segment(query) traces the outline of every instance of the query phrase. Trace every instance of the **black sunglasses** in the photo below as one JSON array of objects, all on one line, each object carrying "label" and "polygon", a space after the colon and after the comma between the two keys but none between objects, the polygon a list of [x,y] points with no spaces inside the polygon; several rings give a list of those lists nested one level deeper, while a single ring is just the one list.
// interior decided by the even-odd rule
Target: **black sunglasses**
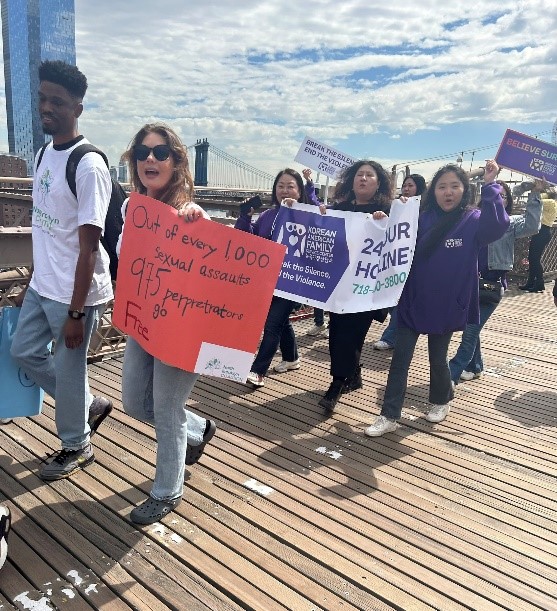
[{"label": "black sunglasses", "polygon": [[161,161],[161,162],[167,160],[171,154],[171,150],[169,146],[165,144],[156,145],[155,147],[151,148],[143,144],[138,144],[133,147],[133,154],[136,161],[145,161],[149,156],[152,152],[156,160]]}]

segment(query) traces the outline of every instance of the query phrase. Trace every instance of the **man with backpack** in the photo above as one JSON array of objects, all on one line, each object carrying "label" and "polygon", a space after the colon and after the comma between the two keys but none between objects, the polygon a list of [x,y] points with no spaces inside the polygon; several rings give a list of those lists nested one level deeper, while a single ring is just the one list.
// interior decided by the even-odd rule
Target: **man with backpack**
[{"label": "man with backpack", "polygon": [[[44,132],[52,136],[52,141],[37,155],[33,186],[32,234],[33,242],[33,273],[26,292],[11,352],[12,356],[27,375],[55,399],[56,425],[62,448],[49,463],[42,466],[38,475],[46,481],[65,478],[94,461],[90,437],[112,409],[112,403],[105,398],[92,396],[89,389],[87,370],[87,354],[90,340],[108,303],[113,297],[108,254],[100,243],[112,191],[112,184],[108,169],[102,156],[94,151],[84,154],[72,172],[75,179],[75,190],[68,183],[68,161],[74,149],[89,142],[78,133],[78,119],[83,110],[82,101],[87,88],[87,79],[76,67],[60,61],[44,61],[39,68],[39,110]],[[54,339],[54,354],[49,353],[48,344]]]}]

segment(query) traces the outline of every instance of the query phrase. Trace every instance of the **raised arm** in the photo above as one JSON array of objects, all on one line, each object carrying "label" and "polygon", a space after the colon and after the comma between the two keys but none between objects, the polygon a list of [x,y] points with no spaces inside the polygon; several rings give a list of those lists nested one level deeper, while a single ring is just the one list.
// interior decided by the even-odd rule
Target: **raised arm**
[{"label": "raised arm", "polygon": [[477,236],[480,246],[484,246],[502,237],[509,227],[510,221],[505,209],[503,200],[501,196],[502,187],[498,184],[494,182],[499,171],[499,167],[494,160],[488,160],[486,164],[484,177],[486,182],[481,189],[481,211]]}]

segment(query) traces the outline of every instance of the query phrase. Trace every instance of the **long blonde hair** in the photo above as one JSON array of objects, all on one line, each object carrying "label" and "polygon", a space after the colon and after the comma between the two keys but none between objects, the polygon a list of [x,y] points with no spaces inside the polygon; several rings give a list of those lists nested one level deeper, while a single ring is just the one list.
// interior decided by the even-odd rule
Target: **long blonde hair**
[{"label": "long blonde hair", "polygon": [[133,189],[141,194],[146,194],[147,189],[141,182],[138,174],[137,165],[133,152],[134,146],[142,143],[148,133],[156,133],[162,137],[171,150],[171,154],[175,164],[173,176],[166,188],[158,199],[163,202],[177,209],[187,202],[193,200],[194,194],[194,184],[189,165],[187,150],[174,130],[164,123],[153,123],[144,125],[133,138],[127,150],[122,157],[127,162],[130,173],[130,181]]}]

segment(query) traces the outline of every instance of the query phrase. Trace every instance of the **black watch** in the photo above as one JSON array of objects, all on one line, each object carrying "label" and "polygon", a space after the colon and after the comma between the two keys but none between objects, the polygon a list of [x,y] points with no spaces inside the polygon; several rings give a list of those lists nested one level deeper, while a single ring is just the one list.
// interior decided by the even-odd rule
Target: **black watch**
[{"label": "black watch", "polygon": [[78,320],[79,320],[85,316],[85,312],[84,312],[77,310],[68,310],[68,316],[73,319]]}]

